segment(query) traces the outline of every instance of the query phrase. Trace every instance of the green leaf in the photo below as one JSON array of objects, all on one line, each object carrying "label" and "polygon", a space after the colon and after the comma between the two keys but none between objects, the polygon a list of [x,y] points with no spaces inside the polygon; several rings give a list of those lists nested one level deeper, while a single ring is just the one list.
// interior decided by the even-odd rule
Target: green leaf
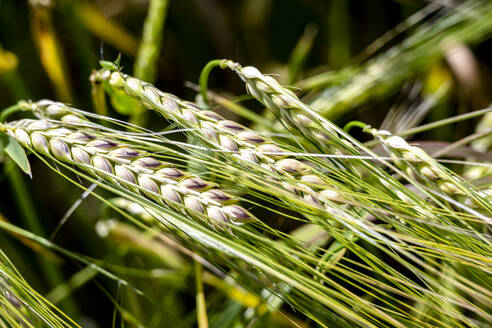
[{"label": "green leaf", "polygon": [[126,115],[134,115],[136,110],[140,110],[141,106],[134,99],[129,96],[127,96],[124,92],[120,90],[114,89],[108,86],[106,89],[107,92],[110,96],[110,100],[113,107],[119,114]]},{"label": "green leaf", "polygon": [[13,138],[1,132],[0,137],[0,151],[5,153],[27,174],[32,177],[30,165],[26,155],[25,151],[19,143]]}]

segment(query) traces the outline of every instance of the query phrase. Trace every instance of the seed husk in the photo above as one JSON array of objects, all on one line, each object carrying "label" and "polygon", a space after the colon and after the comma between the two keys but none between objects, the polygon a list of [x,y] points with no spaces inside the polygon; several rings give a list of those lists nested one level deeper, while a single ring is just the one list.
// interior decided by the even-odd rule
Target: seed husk
[{"label": "seed husk", "polygon": [[[26,119],[9,123],[2,126],[5,131],[13,137],[21,139],[24,146],[39,152],[44,155],[49,155],[69,164],[79,165],[93,175],[123,186],[133,191],[137,190],[145,196],[162,204],[170,204],[172,208],[179,208],[179,203],[193,217],[198,218],[210,212],[214,215],[210,218],[237,224],[249,222],[255,219],[253,215],[239,205],[235,204],[238,200],[219,189],[217,185],[206,181],[189,173],[177,169],[171,164],[154,157],[150,154],[133,148],[129,145],[107,138],[98,137],[97,132],[80,134],[78,131],[40,120],[30,120]],[[215,207],[209,211],[210,205]],[[122,163],[122,158],[128,162]]]},{"label": "seed husk", "polygon": [[[143,105],[147,105],[151,110],[155,110],[166,118],[174,121],[183,127],[193,129],[209,145],[219,150],[225,150],[222,155],[234,160],[238,160],[262,167],[291,179],[300,179],[303,175],[310,174],[318,175],[321,180],[325,180],[323,174],[311,169],[308,165],[302,164],[294,158],[290,158],[291,162],[280,162],[289,156],[280,154],[287,152],[274,142],[254,131],[234,121],[226,120],[215,112],[205,111],[193,104],[182,100],[172,95],[162,92],[150,84],[139,80],[118,71],[111,71],[108,75],[108,70],[104,69],[93,73],[92,79],[99,81],[107,81],[111,86],[120,90],[140,101]],[[245,67],[242,72],[251,78],[260,78],[264,80],[265,89],[272,93],[281,88],[277,81],[270,77],[264,77],[255,67]],[[321,183],[313,192],[316,193],[324,189]],[[279,97],[284,102],[291,102],[285,97]],[[301,190],[308,189],[305,185]]]}]

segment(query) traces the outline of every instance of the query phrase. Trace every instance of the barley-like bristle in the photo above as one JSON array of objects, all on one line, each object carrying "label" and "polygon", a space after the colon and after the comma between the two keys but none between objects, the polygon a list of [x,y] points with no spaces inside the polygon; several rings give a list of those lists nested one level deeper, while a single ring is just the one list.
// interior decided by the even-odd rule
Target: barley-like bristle
[{"label": "barley-like bristle", "polygon": [[456,176],[446,173],[444,169],[431,157],[421,148],[409,144],[404,139],[398,136],[394,136],[389,132],[385,130],[379,130],[368,127],[364,129],[380,141],[390,153],[396,159],[394,163],[402,170],[406,172],[412,178],[432,186],[450,196],[455,197],[465,196],[465,202],[474,203],[474,201],[468,197],[460,186],[461,181]]},{"label": "barley-like bristle", "polygon": [[[92,79],[100,81],[106,81],[113,87],[121,90],[140,101],[144,105],[158,112],[165,117],[176,122],[185,128],[194,129],[210,145],[217,149],[225,151],[222,155],[234,159],[238,159],[249,164],[259,165],[277,174],[285,176],[291,179],[298,179],[307,174],[318,174],[308,166],[293,158],[286,160],[287,156],[281,153],[287,152],[277,145],[273,141],[246,127],[233,121],[226,120],[217,113],[202,110],[194,104],[181,100],[174,96],[160,91],[150,84],[134,78],[120,72],[114,71],[109,75],[107,70],[100,70],[92,74]],[[265,80],[264,87],[270,92],[275,92],[276,88],[280,88],[275,79],[263,76],[256,68],[243,68],[252,79],[261,77]],[[299,182],[296,189],[305,190],[311,195],[323,190],[322,183],[315,191]],[[278,97],[284,106],[291,102],[284,97]],[[324,180],[322,174],[319,174],[319,179]],[[273,82],[276,86],[270,87]]]},{"label": "barley-like bristle", "polygon": [[31,148],[45,155],[51,155],[64,162],[80,166],[92,174],[105,179],[111,182],[115,182],[133,191],[138,190],[144,195],[162,204],[166,203],[177,209],[179,204],[183,205],[189,214],[195,217],[201,217],[198,213],[208,215],[211,219],[239,224],[254,220],[253,216],[247,210],[236,204],[237,200],[217,188],[216,184],[208,182],[191,174],[175,168],[172,164],[160,160],[143,151],[134,149],[130,146],[106,137],[102,138],[98,137],[97,132],[93,134],[65,128],[54,123],[38,120],[30,120],[26,119],[9,123],[2,126],[4,130],[27,148]]}]

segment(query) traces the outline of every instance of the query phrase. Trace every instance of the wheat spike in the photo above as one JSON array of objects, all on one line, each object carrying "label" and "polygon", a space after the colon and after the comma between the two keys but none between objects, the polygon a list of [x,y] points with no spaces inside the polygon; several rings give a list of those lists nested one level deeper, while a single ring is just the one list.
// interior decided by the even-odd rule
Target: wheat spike
[{"label": "wheat spike", "polygon": [[[295,128],[300,128],[304,131],[308,132],[313,138],[312,139],[324,144],[334,138],[340,139],[339,135],[336,131],[333,125],[326,121],[323,122],[316,119],[314,112],[300,100],[294,92],[285,88],[274,78],[270,76],[262,74],[258,69],[252,66],[243,67],[238,63],[225,59],[221,61],[220,67],[224,68],[228,68],[235,72],[246,84],[247,91],[255,98],[267,107],[274,110],[278,113],[284,110],[288,112],[289,116],[282,116],[288,120],[284,123]],[[330,148],[330,151],[338,152],[337,149]]]},{"label": "wheat spike", "polygon": [[107,137],[101,138],[95,133],[67,128],[59,124],[44,120],[23,119],[2,125],[2,129],[17,140],[21,145],[45,155],[51,155],[64,162],[77,165],[87,170],[93,175],[118,184],[133,191],[138,191],[143,195],[161,204],[165,204],[174,209],[180,209],[179,203],[186,209],[189,214],[197,218],[202,214],[206,215],[218,223],[227,222],[238,224],[253,221],[254,217],[242,207],[236,204],[237,200],[220,189],[215,184],[205,181],[198,177],[178,169],[171,164],[153,157],[148,153]]},{"label": "wheat spike", "polygon": [[[354,146],[352,141],[348,140],[341,134],[337,132],[338,128],[331,122],[321,117],[299,99],[295,93],[280,85],[279,82],[272,77],[261,73],[258,69],[252,66],[243,67],[238,63],[225,59],[220,61],[220,68],[228,68],[235,72],[245,82],[247,91],[256,99],[275,113],[275,114],[287,128],[295,133],[299,132],[325,153],[337,155],[344,155],[348,152],[354,154],[360,154]],[[361,170],[361,166],[347,163],[344,166],[353,172],[359,174]]]},{"label": "wheat spike", "polygon": [[[410,145],[407,141],[400,137],[393,135],[388,131],[375,129],[368,126],[363,131],[370,133],[379,140],[393,158],[395,165],[405,172],[407,175],[416,180],[427,184],[451,197],[463,200],[466,205],[474,207],[480,206],[476,199],[472,198],[465,188],[462,187],[463,181],[456,175],[449,173],[420,147]],[[476,194],[486,200],[489,196],[484,192]]]},{"label": "wheat spike", "polygon": [[71,124],[72,123],[83,123],[88,121],[84,116],[76,112],[70,107],[61,102],[57,102],[47,99],[43,99],[35,102],[22,100],[18,102],[18,106],[24,111],[29,111],[33,113],[37,118],[42,119],[48,119],[57,120],[62,122]]},{"label": "wheat spike", "polygon": [[[335,138],[345,141],[339,133],[326,120],[322,120],[291,91],[281,86],[273,77],[264,75],[256,68],[251,66],[243,67],[239,64],[229,60],[223,60],[220,65],[223,68],[229,68],[238,74],[241,79],[246,82],[246,86],[250,94],[266,106],[275,110],[289,112],[288,118],[292,121],[287,123],[293,126],[298,125],[303,127],[317,140],[323,142]],[[464,200],[465,204],[473,207],[478,206],[481,201],[465,192],[464,188],[460,186],[460,182],[458,177],[445,172],[445,170],[422,149],[408,145],[404,139],[392,135],[387,131],[380,131],[373,129],[367,130],[382,141],[391,151],[395,158],[403,156],[405,162],[396,160],[396,164],[403,168],[411,176],[424,182],[428,182],[437,189],[452,197]],[[418,161],[417,167],[409,165],[408,161]],[[337,148],[330,148],[333,153],[341,153]],[[479,193],[480,197],[487,199],[485,193]],[[487,206],[483,201],[482,205]],[[328,134],[321,130],[326,130]]]},{"label": "wheat spike", "polygon": [[216,149],[222,150],[224,155],[250,165],[258,165],[270,171],[293,180],[299,181],[293,186],[289,181],[283,184],[284,188],[290,192],[300,194],[307,200],[317,204],[333,201],[342,202],[347,200],[339,192],[330,187],[323,175],[317,172],[310,166],[290,156],[283,155],[287,152],[273,141],[244,126],[233,121],[227,120],[215,112],[203,110],[193,103],[181,100],[175,96],[161,91],[150,84],[117,71],[103,69],[92,73],[91,81],[107,81],[112,87],[122,90],[129,95],[136,98],[146,107],[158,112],[166,118],[176,122],[185,128],[194,129],[208,144]]}]

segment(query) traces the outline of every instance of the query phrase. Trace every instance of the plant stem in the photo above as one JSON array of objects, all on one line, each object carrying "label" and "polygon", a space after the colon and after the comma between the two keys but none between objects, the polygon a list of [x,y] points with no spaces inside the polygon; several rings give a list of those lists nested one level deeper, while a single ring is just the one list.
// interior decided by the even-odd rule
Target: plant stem
[{"label": "plant stem", "polygon": [[199,84],[201,89],[201,93],[204,103],[208,105],[208,103],[209,105],[207,92],[208,88],[208,81],[211,70],[215,67],[220,66],[223,61],[222,59],[217,59],[208,62],[201,71],[199,79]]},{"label": "plant stem", "polygon": [[314,40],[318,32],[318,27],[310,23],[305,29],[303,34],[297,43],[291,54],[289,61],[287,65],[288,72],[287,77],[287,83],[290,84],[294,83],[297,79],[304,66],[306,60],[312,48]]},{"label": "plant stem", "polygon": [[[329,63],[335,67],[340,67],[350,59],[350,13],[349,2],[344,0],[331,0],[328,15],[328,40],[330,40],[329,45]],[[344,31],[344,33],[340,33],[340,31]]]},{"label": "plant stem", "polygon": [[202,272],[202,268],[201,264],[197,261],[195,261],[195,269],[196,287],[197,291],[196,293],[197,315],[198,328],[209,328],[208,322],[206,306],[205,297],[203,289]]},{"label": "plant stem", "polygon": [[456,116],[427,124],[422,125],[405,131],[399,134],[401,136],[406,136],[415,134],[419,133],[439,127],[468,119],[474,118],[485,114],[492,111],[492,107],[488,107],[483,109]]},{"label": "plant stem", "polygon": [[169,0],[151,0],[150,3],[146,19],[144,23],[143,34],[136,60],[134,68],[135,76],[140,79],[150,83],[155,82],[157,61],[160,49],[161,50],[163,34]]},{"label": "plant stem", "polygon": [[4,121],[8,118],[7,117],[14,113],[19,111],[20,109],[21,108],[17,105],[13,105],[6,108],[0,112],[0,122],[6,122]]},{"label": "plant stem", "polygon": [[[135,76],[144,81],[152,83],[155,81],[159,54],[162,44],[163,34],[169,0],[151,0],[149,6],[147,16],[144,23],[142,40],[138,51],[134,67],[134,72]],[[142,107],[133,109],[131,121],[136,124],[144,126],[147,120],[147,112]]]},{"label": "plant stem", "polygon": [[451,144],[446,147],[439,150],[433,154],[430,155],[434,158],[438,158],[444,155],[453,150],[454,150],[471,142],[488,136],[492,134],[492,128],[472,134],[467,137],[461,139]]}]

